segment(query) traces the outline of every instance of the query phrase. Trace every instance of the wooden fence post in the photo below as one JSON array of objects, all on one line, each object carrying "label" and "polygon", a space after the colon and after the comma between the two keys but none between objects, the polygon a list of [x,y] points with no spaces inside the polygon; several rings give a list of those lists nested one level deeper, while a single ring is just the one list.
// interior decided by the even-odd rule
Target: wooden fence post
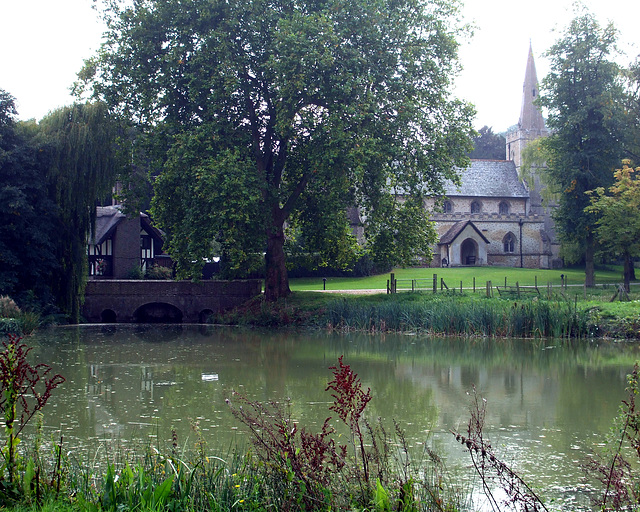
[{"label": "wooden fence post", "polygon": [[473,292],[475,295],[476,289],[476,279],[474,275],[473,280]]},{"label": "wooden fence post", "polygon": [[433,274],[433,293],[437,293],[437,274]]},{"label": "wooden fence post", "polygon": [[491,281],[487,281],[486,284],[486,294],[487,298],[490,298],[491,296],[491,290],[492,286]]},{"label": "wooden fence post", "polygon": [[396,274],[392,273],[390,275],[390,280],[391,292],[392,294],[396,293],[396,286],[395,279],[395,275]]}]

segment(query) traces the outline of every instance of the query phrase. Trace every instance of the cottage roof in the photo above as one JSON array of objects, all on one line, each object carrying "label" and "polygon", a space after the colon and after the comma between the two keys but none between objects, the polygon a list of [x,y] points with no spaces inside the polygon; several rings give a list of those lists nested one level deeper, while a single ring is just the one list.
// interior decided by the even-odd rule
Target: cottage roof
[{"label": "cottage roof", "polygon": [[513,161],[499,160],[472,160],[470,167],[460,171],[461,183],[459,187],[449,181],[445,183],[445,194],[449,197],[461,196],[470,197],[504,197],[525,198],[529,197],[529,193],[519,178]]},{"label": "cottage roof", "polygon": [[[98,206],[96,209],[96,219],[94,231],[92,235],[89,239],[89,243],[96,245],[101,244],[111,236],[119,223],[126,219],[126,215],[121,210],[121,205],[115,205],[111,206]],[[145,229],[153,238],[163,242],[164,235],[162,231],[152,225],[147,214],[140,212],[141,227]]]},{"label": "cottage roof", "polygon": [[114,206],[98,206],[96,209],[96,220],[92,238],[90,236],[90,243],[96,245],[103,243],[113,232],[118,224],[127,217],[123,214],[118,205]]},{"label": "cottage roof", "polygon": [[446,244],[451,244],[460,234],[468,225],[477,232],[487,245],[490,241],[486,237],[475,225],[471,220],[464,220],[456,223],[442,236],[440,240],[439,245]]}]

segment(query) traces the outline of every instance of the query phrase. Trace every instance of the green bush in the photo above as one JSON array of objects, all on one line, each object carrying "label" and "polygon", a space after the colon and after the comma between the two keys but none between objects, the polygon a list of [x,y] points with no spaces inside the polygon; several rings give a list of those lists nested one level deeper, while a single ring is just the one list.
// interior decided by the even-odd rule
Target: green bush
[{"label": "green bush", "polygon": [[22,328],[21,324],[19,320],[15,318],[6,318],[0,317],[0,334],[18,334],[22,332]]},{"label": "green bush", "polygon": [[13,299],[8,296],[0,296],[0,318],[15,318],[20,317],[21,311]]},{"label": "green bush", "polygon": [[139,266],[135,265],[128,271],[126,275],[127,279],[134,280],[141,280],[144,278],[144,274],[142,270]]},{"label": "green bush", "polygon": [[171,280],[173,276],[172,269],[163,266],[157,265],[152,265],[146,271],[144,277],[151,280]]}]

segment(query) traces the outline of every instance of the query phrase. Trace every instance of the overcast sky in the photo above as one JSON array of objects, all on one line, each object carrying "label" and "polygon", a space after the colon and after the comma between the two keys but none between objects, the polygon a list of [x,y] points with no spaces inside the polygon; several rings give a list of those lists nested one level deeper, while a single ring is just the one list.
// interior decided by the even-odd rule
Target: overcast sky
[{"label": "overcast sky", "polygon": [[[456,95],[476,105],[478,113],[475,123],[477,129],[486,124],[501,133],[518,121],[526,60],[530,40],[533,48],[539,80],[547,73],[548,65],[542,55],[558,37],[557,29],[564,28],[573,15],[572,0],[539,0],[533,1],[511,0],[466,0],[464,10],[465,19],[476,26],[475,35],[461,50],[462,73],[456,80]],[[68,91],[85,59],[93,55],[100,45],[102,30],[92,0],[0,0],[0,18],[2,22],[0,33],[0,87],[16,97],[20,119],[41,118],[49,111],[74,102]],[[585,0],[584,2],[603,24],[610,20],[614,22],[620,33],[620,42],[627,55],[621,62],[626,64],[640,53],[640,38],[636,27],[640,18],[640,3],[636,0]]]}]

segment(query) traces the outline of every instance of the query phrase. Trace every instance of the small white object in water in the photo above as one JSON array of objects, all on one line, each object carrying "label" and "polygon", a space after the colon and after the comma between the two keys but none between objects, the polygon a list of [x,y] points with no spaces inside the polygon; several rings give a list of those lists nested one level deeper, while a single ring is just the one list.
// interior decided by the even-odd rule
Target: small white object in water
[{"label": "small white object in water", "polygon": [[217,373],[209,374],[202,373],[201,376],[201,380],[204,381],[218,381],[219,379],[218,375]]}]

